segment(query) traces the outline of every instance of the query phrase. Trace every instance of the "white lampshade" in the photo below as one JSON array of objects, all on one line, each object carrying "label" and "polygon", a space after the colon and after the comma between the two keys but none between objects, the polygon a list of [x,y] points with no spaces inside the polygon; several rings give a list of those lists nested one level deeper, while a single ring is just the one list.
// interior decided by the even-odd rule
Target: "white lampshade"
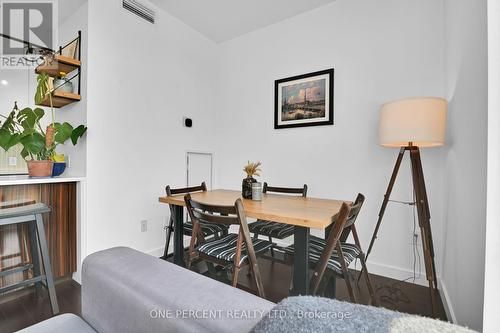
[{"label": "white lampshade", "polygon": [[434,147],[444,145],[445,140],[447,109],[447,100],[435,97],[418,97],[404,99],[391,102],[382,105],[380,112],[380,127],[379,131],[380,145],[388,147],[404,147],[410,144],[420,147]]}]

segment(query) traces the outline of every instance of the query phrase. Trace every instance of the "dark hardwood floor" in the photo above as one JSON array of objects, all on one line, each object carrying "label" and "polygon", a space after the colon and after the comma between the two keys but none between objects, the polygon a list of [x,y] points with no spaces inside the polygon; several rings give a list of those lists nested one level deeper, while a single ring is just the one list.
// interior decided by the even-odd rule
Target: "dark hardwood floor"
[{"label": "dark hardwood floor", "polygon": [[[427,287],[399,281],[371,274],[371,277],[380,305],[386,308],[408,313],[426,316],[431,316],[430,297]],[[14,295],[9,295],[10,300],[2,301],[3,296],[0,296],[0,332],[5,333],[16,331],[51,317],[51,309],[46,294],[39,298],[32,293],[27,294],[23,292],[16,292],[19,297],[12,299]],[[267,297],[270,301],[277,302],[287,297],[290,280],[291,267],[283,263],[271,261],[262,257],[259,261]],[[56,283],[56,291],[61,313],[68,313],[81,314],[81,286],[73,280],[63,280]],[[345,283],[339,278],[336,285],[336,298],[342,300],[349,300]],[[251,282],[246,270],[240,272],[239,287],[246,290],[251,290]],[[361,302],[367,304],[369,299],[365,284],[361,279],[359,293]],[[446,320],[445,312],[439,295],[437,294],[439,319]],[[225,273],[213,277],[225,282]],[[204,264],[200,263],[195,269],[205,272]]]},{"label": "dark hardwood floor", "polygon": [[[41,297],[37,297],[33,291],[27,294],[25,290],[14,292],[20,297],[13,299],[13,295],[0,296],[0,332],[4,333],[13,332],[24,328],[49,318],[53,315],[46,290]],[[81,288],[78,283],[70,279],[57,280],[56,286],[56,290],[58,302],[60,309],[60,313],[68,313],[81,314]],[[3,302],[2,298],[7,296],[9,300]]]}]

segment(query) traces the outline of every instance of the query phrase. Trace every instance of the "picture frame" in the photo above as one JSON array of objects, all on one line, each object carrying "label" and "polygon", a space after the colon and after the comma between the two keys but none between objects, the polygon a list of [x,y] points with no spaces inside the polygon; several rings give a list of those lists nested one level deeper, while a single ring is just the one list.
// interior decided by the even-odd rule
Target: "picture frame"
[{"label": "picture frame", "polygon": [[334,125],[334,68],[281,79],[275,81],[275,107],[274,128],[278,129],[311,126]]}]

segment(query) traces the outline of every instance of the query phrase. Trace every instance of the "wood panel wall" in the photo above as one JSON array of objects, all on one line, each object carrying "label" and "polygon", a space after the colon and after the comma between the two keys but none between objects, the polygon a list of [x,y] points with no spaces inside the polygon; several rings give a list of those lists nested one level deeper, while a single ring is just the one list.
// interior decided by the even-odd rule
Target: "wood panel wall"
[{"label": "wood panel wall", "polygon": [[[53,272],[55,278],[71,276],[77,269],[76,254],[76,183],[56,183],[52,184],[17,185],[7,186],[0,186],[0,201],[10,201],[22,199],[45,203],[52,208],[52,212],[43,215],[45,228]],[[27,228],[14,225],[0,227],[0,270],[31,261],[27,231]],[[0,286],[10,284],[32,275],[31,271],[24,274],[13,274],[0,280]]]}]

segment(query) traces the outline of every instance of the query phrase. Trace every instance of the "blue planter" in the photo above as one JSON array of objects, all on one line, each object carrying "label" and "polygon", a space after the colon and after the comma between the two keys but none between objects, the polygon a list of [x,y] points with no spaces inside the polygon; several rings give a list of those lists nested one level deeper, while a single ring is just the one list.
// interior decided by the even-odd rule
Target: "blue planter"
[{"label": "blue planter", "polygon": [[52,177],[56,177],[61,175],[65,170],[66,166],[66,163],[64,162],[54,162],[53,165]]}]

